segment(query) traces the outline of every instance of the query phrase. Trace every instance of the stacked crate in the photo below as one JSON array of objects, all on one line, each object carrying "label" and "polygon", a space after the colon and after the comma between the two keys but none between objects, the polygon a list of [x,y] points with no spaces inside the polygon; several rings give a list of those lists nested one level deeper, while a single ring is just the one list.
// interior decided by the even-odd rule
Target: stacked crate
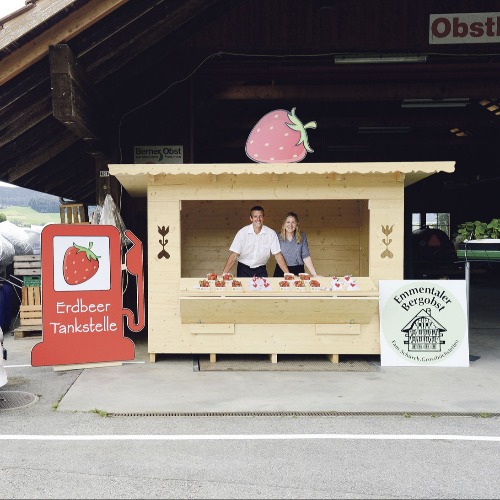
[{"label": "stacked crate", "polygon": [[42,315],[41,292],[41,255],[26,255],[24,256],[14,256],[14,275],[21,277],[23,281],[19,326],[14,329],[14,338],[22,338],[28,336],[40,336],[42,333]]},{"label": "stacked crate", "polygon": [[88,217],[86,208],[84,204],[75,203],[71,204],[60,204],[60,213],[61,223],[76,224],[89,224]]}]

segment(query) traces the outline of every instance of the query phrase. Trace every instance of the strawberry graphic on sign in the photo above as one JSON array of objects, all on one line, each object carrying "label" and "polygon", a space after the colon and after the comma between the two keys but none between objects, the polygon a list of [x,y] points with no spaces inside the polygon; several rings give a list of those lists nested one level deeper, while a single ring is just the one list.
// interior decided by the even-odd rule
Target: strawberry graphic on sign
[{"label": "strawberry graphic on sign", "polygon": [[[134,359],[134,342],[125,335],[125,327],[134,332],[139,332],[145,325],[142,243],[128,229],[123,233],[114,225],[72,224],[48,224],[43,229],[41,236],[42,281],[43,285],[41,290],[43,339],[32,348],[31,359],[32,366],[68,365],[83,363],[101,363]],[[124,306],[123,285],[124,279],[136,289],[136,313]],[[122,243],[124,235],[132,244],[125,253]],[[129,281],[128,274],[137,279]]]},{"label": "strawberry graphic on sign", "polygon": [[64,279],[68,285],[77,285],[87,281],[95,275],[99,268],[99,256],[96,256],[91,249],[94,243],[90,242],[88,247],[81,246],[75,244],[67,249],[64,255],[63,266],[63,273]]},{"label": "strawberry graphic on sign", "polygon": [[305,158],[307,153],[312,153],[313,149],[310,147],[306,129],[316,128],[318,124],[314,121],[309,122],[304,125],[294,112],[296,108],[292,108],[291,112],[281,109],[272,111],[261,118],[252,130],[247,140],[245,149],[247,156],[255,162],[264,163],[291,163],[298,162]]}]

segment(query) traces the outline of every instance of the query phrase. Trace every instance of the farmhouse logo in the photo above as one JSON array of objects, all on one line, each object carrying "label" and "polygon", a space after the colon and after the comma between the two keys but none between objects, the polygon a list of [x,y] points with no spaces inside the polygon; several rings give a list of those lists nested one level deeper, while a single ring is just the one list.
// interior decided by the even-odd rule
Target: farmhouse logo
[{"label": "farmhouse logo", "polygon": [[483,43],[500,43],[500,12],[487,12],[483,13],[466,13],[444,14],[430,14],[429,37],[429,44],[460,44]]},{"label": "farmhouse logo", "polygon": [[405,333],[405,339],[404,344],[408,346],[408,352],[441,352],[441,346],[446,343],[442,338],[446,329],[432,317],[431,308],[425,310],[421,310],[401,331]]},{"label": "farmhouse logo", "polygon": [[[393,364],[398,365],[398,359],[403,361],[402,365],[426,365],[443,363],[463,351],[462,347],[467,335],[467,323],[462,300],[458,299],[453,291],[442,286],[438,282],[430,281],[421,282],[415,281],[397,281],[395,282],[381,282],[381,298],[383,294],[385,299],[381,303],[381,339],[382,355]],[[393,287],[387,290],[386,283],[392,283]]]}]

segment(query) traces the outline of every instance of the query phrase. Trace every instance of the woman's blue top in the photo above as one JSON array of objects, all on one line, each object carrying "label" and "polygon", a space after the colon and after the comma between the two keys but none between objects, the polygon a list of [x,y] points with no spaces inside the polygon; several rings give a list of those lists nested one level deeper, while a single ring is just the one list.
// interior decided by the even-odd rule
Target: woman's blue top
[{"label": "woman's blue top", "polygon": [[285,238],[283,241],[278,233],[279,244],[280,242],[281,252],[288,267],[289,266],[304,265],[304,260],[302,259],[309,257],[310,253],[306,234],[302,232],[302,237],[301,242],[297,245],[295,234],[291,241]]}]

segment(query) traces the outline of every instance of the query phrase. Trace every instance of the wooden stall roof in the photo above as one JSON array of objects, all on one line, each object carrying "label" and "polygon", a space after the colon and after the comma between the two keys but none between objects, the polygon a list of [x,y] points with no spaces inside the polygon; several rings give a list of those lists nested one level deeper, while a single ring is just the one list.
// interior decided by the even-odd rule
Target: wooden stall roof
[{"label": "wooden stall roof", "polygon": [[437,161],[433,162],[375,162],[353,163],[293,163],[259,164],[255,163],[235,164],[109,164],[109,172],[115,176],[131,196],[136,197],[146,196],[148,177],[158,175],[176,176],[197,175],[273,175],[292,174],[296,175],[359,174],[379,174],[400,173],[404,174],[404,187],[408,186],[438,172],[453,173],[455,166],[455,161]]}]

